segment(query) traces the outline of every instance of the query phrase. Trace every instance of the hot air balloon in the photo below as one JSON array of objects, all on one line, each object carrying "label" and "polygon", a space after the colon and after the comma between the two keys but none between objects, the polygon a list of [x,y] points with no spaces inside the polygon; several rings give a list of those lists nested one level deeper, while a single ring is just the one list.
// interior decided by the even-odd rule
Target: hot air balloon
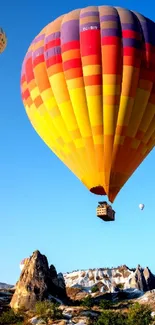
[{"label": "hot air balloon", "polygon": [[28,262],[28,258],[24,258],[20,263],[20,270],[22,271],[26,263],[27,260]]},{"label": "hot air balloon", "polygon": [[92,6],[72,11],[59,17],[49,24],[35,37],[28,50],[23,62],[21,76],[21,89],[22,99],[28,116],[35,130],[47,145],[59,158],[80,180],[92,193],[99,195],[107,195],[110,202],[113,203],[117,195],[127,181],[154,147],[155,143],[155,23],[138,13],[118,7],[106,6]]},{"label": "hot air balloon", "polygon": [[0,29],[0,53],[1,53],[5,50],[7,43],[7,38],[5,33],[1,27]]},{"label": "hot air balloon", "polygon": [[143,210],[145,206],[144,204],[139,204],[140,211],[141,210]]}]

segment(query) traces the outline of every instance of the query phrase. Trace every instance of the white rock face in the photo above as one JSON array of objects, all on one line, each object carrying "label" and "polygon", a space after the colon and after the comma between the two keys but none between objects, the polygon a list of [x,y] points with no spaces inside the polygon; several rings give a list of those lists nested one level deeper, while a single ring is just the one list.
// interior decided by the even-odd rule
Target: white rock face
[{"label": "white rock face", "polygon": [[155,312],[152,312],[151,315],[151,316],[154,320],[155,316]]},{"label": "white rock face", "polygon": [[46,325],[46,322],[42,319],[37,317],[34,317],[28,321],[33,325],[40,325],[43,324],[41,325],[45,324]]},{"label": "white rock face", "polygon": [[91,290],[95,285],[100,284],[100,292],[115,292],[117,289],[117,287],[124,289],[132,288],[130,284],[135,273],[135,270],[130,270],[128,267],[124,266],[120,266],[122,267],[114,268],[113,269],[107,268],[91,269],[83,271],[74,271],[70,273],[67,273],[63,274],[64,276],[66,287],[74,287],[78,288],[81,287],[84,291],[91,292]]}]

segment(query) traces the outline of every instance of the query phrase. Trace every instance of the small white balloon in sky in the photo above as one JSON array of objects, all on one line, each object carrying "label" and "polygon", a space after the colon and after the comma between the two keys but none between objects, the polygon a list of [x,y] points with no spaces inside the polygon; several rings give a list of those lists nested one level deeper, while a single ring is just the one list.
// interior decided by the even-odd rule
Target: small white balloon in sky
[{"label": "small white balloon in sky", "polygon": [[141,210],[143,210],[145,206],[143,205],[145,204],[139,204],[140,211]]}]

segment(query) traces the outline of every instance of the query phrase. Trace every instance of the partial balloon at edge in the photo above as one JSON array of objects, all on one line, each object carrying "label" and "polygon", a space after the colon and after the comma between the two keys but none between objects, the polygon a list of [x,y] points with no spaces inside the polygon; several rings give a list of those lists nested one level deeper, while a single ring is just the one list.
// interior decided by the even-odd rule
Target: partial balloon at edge
[{"label": "partial balloon at edge", "polygon": [[19,267],[20,265],[20,270],[22,271],[25,266],[26,262],[30,259],[29,258],[25,258],[21,261]]},{"label": "partial balloon at edge", "polygon": [[7,38],[5,33],[1,27],[0,30],[0,55],[3,51],[4,52],[5,49],[7,45]]}]

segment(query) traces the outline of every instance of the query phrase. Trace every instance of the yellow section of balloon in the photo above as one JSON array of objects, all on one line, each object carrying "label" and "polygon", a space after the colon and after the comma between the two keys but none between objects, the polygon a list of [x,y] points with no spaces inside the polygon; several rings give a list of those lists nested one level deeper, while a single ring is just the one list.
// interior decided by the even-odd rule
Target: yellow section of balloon
[{"label": "yellow section of balloon", "polygon": [[28,116],[35,130],[49,147],[80,180],[91,192],[100,195],[107,195],[110,201],[113,202],[117,194],[136,169],[154,147],[155,141],[155,23],[139,14],[122,8],[107,6],[98,7],[89,7],[71,12],[60,17],[45,27],[35,38],[28,50],[23,63],[21,77],[21,90],[23,102]]}]

